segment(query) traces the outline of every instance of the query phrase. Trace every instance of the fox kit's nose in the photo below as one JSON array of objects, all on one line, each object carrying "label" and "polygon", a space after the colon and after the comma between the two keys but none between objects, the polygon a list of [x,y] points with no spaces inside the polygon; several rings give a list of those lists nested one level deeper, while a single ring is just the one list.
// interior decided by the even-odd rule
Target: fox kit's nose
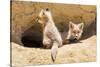
[{"label": "fox kit's nose", "polygon": [[77,39],[78,35],[78,34],[76,34],[75,36]]},{"label": "fox kit's nose", "polygon": [[39,19],[39,18],[37,15],[36,20],[37,23]]}]

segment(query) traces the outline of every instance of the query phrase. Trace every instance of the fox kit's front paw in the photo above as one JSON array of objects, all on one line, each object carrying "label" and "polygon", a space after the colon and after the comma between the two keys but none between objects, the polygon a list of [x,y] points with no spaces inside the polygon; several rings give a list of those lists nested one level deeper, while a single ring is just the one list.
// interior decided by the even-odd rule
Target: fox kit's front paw
[{"label": "fox kit's front paw", "polygon": [[49,49],[47,48],[51,48],[50,47],[51,42],[46,40],[44,40],[43,43],[43,47]]},{"label": "fox kit's front paw", "polygon": [[71,42],[67,39],[66,39],[62,41],[64,42],[63,43],[64,45],[69,43]]}]

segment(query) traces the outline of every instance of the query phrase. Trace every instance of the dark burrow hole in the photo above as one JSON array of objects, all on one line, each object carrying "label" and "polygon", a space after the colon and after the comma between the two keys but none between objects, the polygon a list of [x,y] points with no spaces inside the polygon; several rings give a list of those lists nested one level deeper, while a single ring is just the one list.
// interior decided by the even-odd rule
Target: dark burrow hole
[{"label": "dark burrow hole", "polygon": [[21,40],[25,47],[33,47],[38,48],[42,47],[42,40],[40,41],[35,40],[35,39],[30,36],[23,36],[22,39],[23,40]]},{"label": "dark burrow hole", "polygon": [[28,47],[33,48],[33,47],[38,48],[43,47],[42,41],[43,37],[42,36],[42,32],[40,27],[41,27],[39,24],[35,24],[35,26],[33,26],[27,30],[22,34],[22,36],[21,40],[24,46],[24,47]]}]

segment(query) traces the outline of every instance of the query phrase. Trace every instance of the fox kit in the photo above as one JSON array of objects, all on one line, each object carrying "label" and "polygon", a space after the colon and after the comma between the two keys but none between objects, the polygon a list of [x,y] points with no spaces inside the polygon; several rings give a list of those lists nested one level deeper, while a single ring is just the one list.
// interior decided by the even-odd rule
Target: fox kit
[{"label": "fox kit", "polygon": [[62,46],[62,39],[60,34],[56,26],[55,25],[53,20],[52,17],[50,10],[48,8],[46,9],[43,10],[43,8],[39,14],[38,19],[38,21],[41,25],[42,23],[43,31],[43,46],[46,48],[51,48],[51,57],[53,62],[54,62],[56,58],[57,52],[58,47]]},{"label": "fox kit", "polygon": [[77,24],[75,24],[70,21],[69,24],[69,29],[68,34],[65,40],[64,39],[64,43],[75,42],[79,40],[81,38],[83,31],[84,24],[83,23]]}]

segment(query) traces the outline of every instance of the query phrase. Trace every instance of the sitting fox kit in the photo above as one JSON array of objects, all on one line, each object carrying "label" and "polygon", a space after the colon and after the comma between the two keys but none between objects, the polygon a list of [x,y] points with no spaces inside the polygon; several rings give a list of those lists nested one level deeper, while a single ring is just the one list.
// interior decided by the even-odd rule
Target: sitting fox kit
[{"label": "sitting fox kit", "polygon": [[69,29],[68,34],[66,39],[70,41],[77,41],[81,38],[83,31],[84,24],[83,23],[77,24],[75,24],[70,21],[69,24]]},{"label": "sitting fox kit", "polygon": [[62,46],[62,39],[60,34],[54,23],[50,10],[48,8],[46,9],[43,10],[43,8],[39,14],[38,22],[41,24],[42,24],[43,28],[43,46],[46,48],[51,48],[51,57],[53,61],[54,62],[56,58],[57,52],[58,47]]},{"label": "sitting fox kit", "polygon": [[58,27],[56,27],[51,14],[51,12],[48,8],[46,9],[42,9],[39,14],[38,19],[38,21],[41,25],[42,23],[43,33],[43,44],[44,48],[51,48],[51,57],[53,62],[55,62],[56,57],[58,49],[58,47],[62,46],[62,43],[66,41],[67,40],[72,41],[76,41],[80,39],[83,31],[83,25],[84,27],[83,23],[77,24],[75,24],[71,22],[69,22],[69,29],[68,34],[64,41],[63,42],[60,34],[57,28]]}]

